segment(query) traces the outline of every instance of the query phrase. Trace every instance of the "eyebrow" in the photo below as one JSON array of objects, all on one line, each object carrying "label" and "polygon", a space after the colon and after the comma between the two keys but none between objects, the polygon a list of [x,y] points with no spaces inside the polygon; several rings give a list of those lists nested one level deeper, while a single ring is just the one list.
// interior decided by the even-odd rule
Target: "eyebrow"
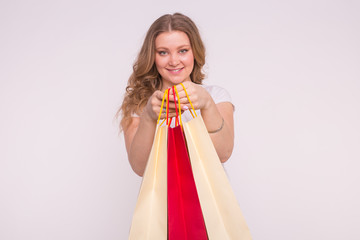
[{"label": "eyebrow", "polygon": [[[178,49],[184,48],[191,47],[190,45],[186,44],[184,45],[182,45],[177,48]],[[163,49],[167,50],[169,49],[165,47],[161,47],[161,46],[155,49],[158,50]]]}]

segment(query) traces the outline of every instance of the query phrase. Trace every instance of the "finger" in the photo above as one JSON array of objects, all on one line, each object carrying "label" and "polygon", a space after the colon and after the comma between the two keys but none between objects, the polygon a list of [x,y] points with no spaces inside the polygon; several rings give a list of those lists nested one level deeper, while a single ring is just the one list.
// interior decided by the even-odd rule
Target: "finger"
[{"label": "finger", "polygon": [[161,119],[165,119],[167,116],[169,119],[177,116],[176,113],[169,113],[168,115],[164,114],[161,114],[160,120]]},{"label": "finger", "polygon": [[183,87],[187,88],[193,84],[191,81],[186,81],[181,84],[176,85],[177,89],[183,89]]},{"label": "finger", "polygon": [[[181,107],[183,105],[188,105],[188,107],[191,106],[191,105],[188,98],[187,97],[183,97],[181,98],[180,99],[180,103]],[[196,97],[192,96],[191,102],[193,103],[194,101],[192,100],[197,98]],[[170,102],[169,100],[169,106],[171,102],[173,105],[174,103],[174,101]],[[178,106],[178,101],[176,101],[176,102]]]},{"label": "finger", "polygon": [[179,96],[182,100],[182,98],[187,98],[188,96],[190,97],[194,94],[195,90],[193,86],[188,87],[190,88],[185,88],[185,89],[181,87],[178,91]]},{"label": "finger", "polygon": [[[168,111],[168,114],[175,114],[179,112],[177,111],[173,111],[175,110],[171,111]],[[167,114],[167,112],[165,111],[163,111],[162,114]]]},{"label": "finger", "polygon": [[162,101],[164,94],[164,93],[159,90],[156,90],[154,93],[154,94],[156,98],[157,99],[161,101]]},{"label": "finger", "polygon": [[185,96],[185,92],[184,89],[181,85],[177,85],[177,87],[176,88],[179,95],[182,94],[180,95],[184,94]]},{"label": "finger", "polygon": [[[179,96],[180,99],[185,98],[186,98],[186,95],[184,91],[180,92],[179,91],[177,95],[175,92],[175,99],[177,100]],[[169,100],[175,101],[174,100],[174,94],[170,94],[169,96]]]},{"label": "finger", "polygon": [[[175,111],[177,108],[178,110],[179,105],[177,101],[176,103],[176,107],[175,104],[175,102],[169,102],[169,106],[168,104],[169,108],[169,112],[170,110]],[[180,105],[181,107],[181,104]]]},{"label": "finger", "polygon": [[170,93],[168,98],[169,102],[174,102],[175,99],[177,102],[177,96],[175,92],[175,94],[171,93]]},{"label": "finger", "polygon": [[181,106],[182,111],[185,111],[191,108],[190,106],[184,104],[182,105]]},{"label": "finger", "polygon": [[[181,95],[179,93],[180,100],[180,104],[188,104],[189,102],[187,96],[185,94]],[[172,103],[174,103],[174,100],[172,95],[169,100],[169,104]],[[177,105],[179,101],[176,95],[176,101]]]},{"label": "finger", "polygon": [[167,110],[165,106],[163,109],[158,110],[160,111],[161,110],[161,114],[166,114],[168,112],[170,114],[178,112],[178,111],[175,110],[175,108],[169,108],[167,112]]}]

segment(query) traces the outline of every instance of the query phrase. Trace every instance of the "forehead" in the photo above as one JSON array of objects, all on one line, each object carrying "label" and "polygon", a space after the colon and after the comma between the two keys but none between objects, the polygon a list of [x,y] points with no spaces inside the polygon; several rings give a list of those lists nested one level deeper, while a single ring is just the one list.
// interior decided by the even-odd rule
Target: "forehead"
[{"label": "forehead", "polygon": [[186,33],[185,33],[181,31],[171,31],[169,32],[164,32],[158,35],[155,40],[155,47],[158,48],[162,48],[160,47],[167,48],[175,48],[179,46],[188,45],[190,45],[190,41]]}]

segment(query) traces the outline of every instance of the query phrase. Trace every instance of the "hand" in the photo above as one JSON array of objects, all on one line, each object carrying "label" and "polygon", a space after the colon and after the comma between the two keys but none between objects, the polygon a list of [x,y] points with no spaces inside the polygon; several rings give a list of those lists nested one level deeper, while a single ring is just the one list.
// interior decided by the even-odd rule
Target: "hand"
[{"label": "hand", "polygon": [[[201,85],[188,81],[184,82],[183,83],[183,84],[194,108],[195,108],[196,111],[198,109],[203,110],[209,108],[212,101],[211,102],[212,99],[210,95]],[[191,105],[181,84],[175,86],[178,92],[180,100],[182,110],[186,110],[191,108]],[[174,105],[174,98],[172,90],[170,93],[170,104],[172,108]]]},{"label": "hand", "polygon": [[[162,101],[164,93],[165,92],[159,91],[161,90],[156,90],[149,99],[146,106],[145,107],[143,113],[148,118],[153,121],[157,121],[161,108]],[[171,118],[176,116],[175,107],[174,101],[170,102],[169,100],[169,110],[168,117]],[[166,117],[166,101],[164,101],[164,105],[162,111],[162,113],[160,118],[162,119]]]}]

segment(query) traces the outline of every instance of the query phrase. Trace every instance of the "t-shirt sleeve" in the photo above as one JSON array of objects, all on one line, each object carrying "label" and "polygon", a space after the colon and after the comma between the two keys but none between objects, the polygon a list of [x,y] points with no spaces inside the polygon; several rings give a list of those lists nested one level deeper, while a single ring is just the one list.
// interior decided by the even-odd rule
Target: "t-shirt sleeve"
[{"label": "t-shirt sleeve", "polygon": [[225,89],[221,87],[213,85],[211,86],[203,85],[203,86],[209,93],[213,99],[216,105],[217,104],[223,102],[228,102],[232,103],[232,100],[230,95],[228,91]]},{"label": "t-shirt sleeve", "polygon": [[233,103],[232,104],[232,100],[231,96],[227,90],[219,86],[213,85],[207,86],[209,85],[202,85],[209,93],[213,99],[215,103],[216,104],[224,102],[230,102],[233,106],[235,112],[235,107]]}]

